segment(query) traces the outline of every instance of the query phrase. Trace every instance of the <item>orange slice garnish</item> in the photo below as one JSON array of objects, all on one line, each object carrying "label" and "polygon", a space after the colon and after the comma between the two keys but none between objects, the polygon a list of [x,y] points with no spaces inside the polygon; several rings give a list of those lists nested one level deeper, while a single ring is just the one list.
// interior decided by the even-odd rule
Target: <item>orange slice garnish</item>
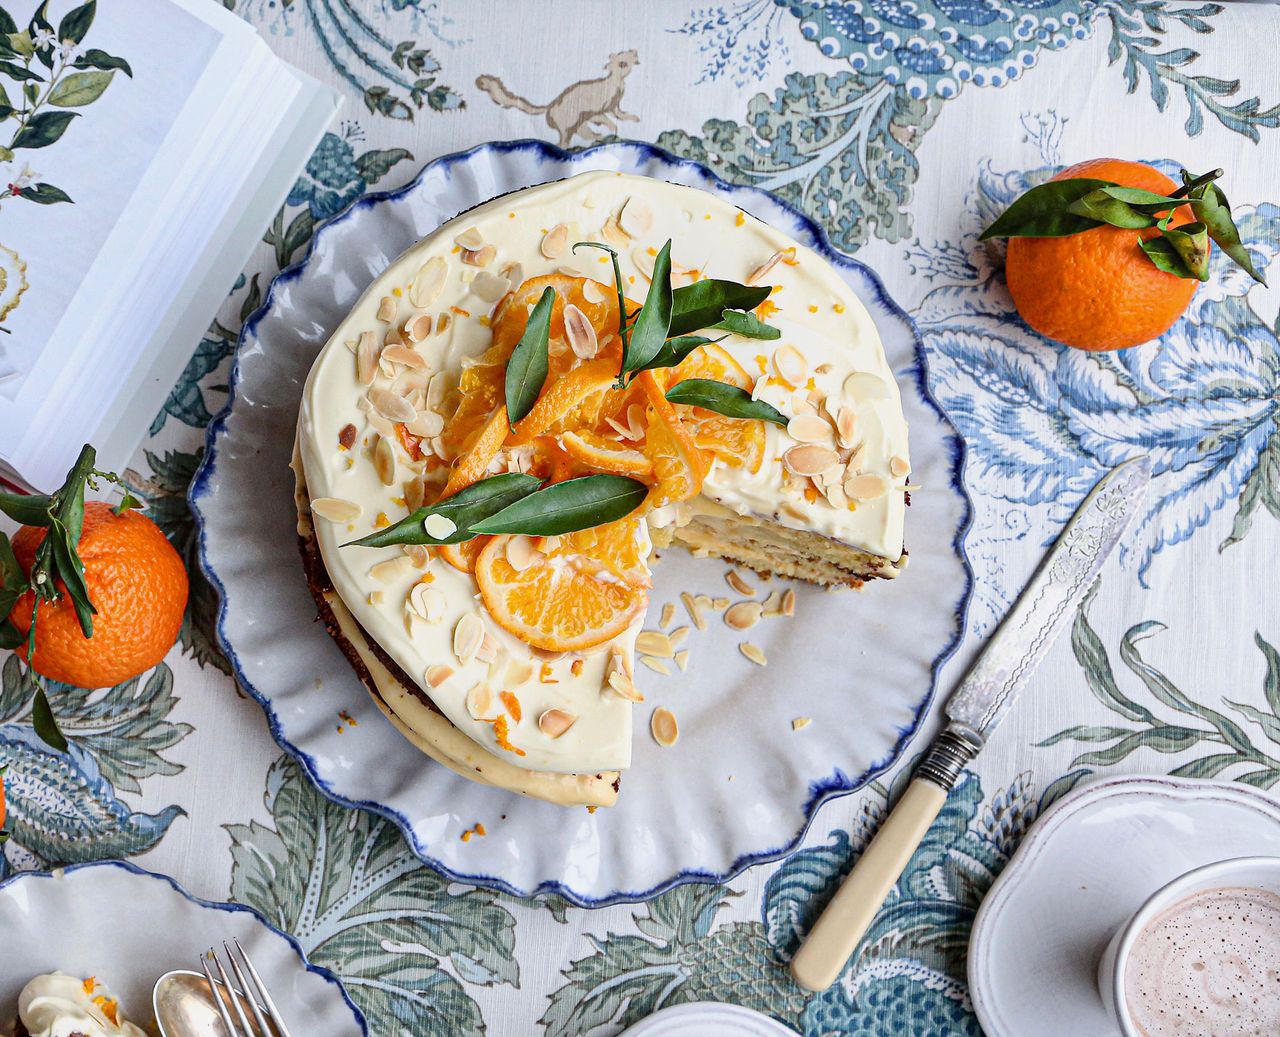
[{"label": "orange slice garnish", "polygon": [[475,569],[476,559],[481,551],[491,538],[485,535],[480,535],[462,543],[443,545],[437,548],[438,554],[452,567],[466,573],[474,573]]},{"label": "orange slice garnish", "polygon": [[640,450],[619,440],[589,430],[577,431],[570,430],[560,434],[559,441],[564,450],[577,461],[594,470],[625,475],[644,480],[653,475],[653,465]]},{"label": "orange slice garnish", "polygon": [[593,398],[603,395],[616,380],[619,361],[610,356],[586,361],[554,380],[549,376],[542,393],[533,407],[507,439],[507,445],[520,445],[530,443],[534,438],[547,433],[594,423],[593,415],[598,413],[603,400],[595,400],[592,408]]},{"label": "orange slice garnish", "polygon": [[531,564],[517,570],[508,558],[508,544],[513,537],[495,536],[478,554],[475,574],[486,609],[497,623],[527,644],[549,651],[579,651],[605,643],[627,629],[643,612],[647,603],[647,592],[600,569],[598,560],[579,555],[562,539],[549,553],[537,552]]},{"label": "orange slice garnish", "polygon": [[[752,473],[758,472],[765,454],[765,431],[762,421],[727,417],[700,408],[681,406],[677,410],[690,426],[694,443],[730,467],[744,467]],[[666,389],[688,378],[707,378],[727,383],[750,392],[754,383],[747,371],[725,349],[711,342],[696,349],[677,366],[667,373]]]},{"label": "orange slice garnish", "polygon": [[662,388],[653,372],[646,370],[637,375],[636,383],[641,385],[648,403],[647,430],[642,450],[652,465],[656,480],[645,505],[650,508],[690,499],[699,493],[705,473],[704,460],[690,433],[684,426],[673,405],[665,399]]}]

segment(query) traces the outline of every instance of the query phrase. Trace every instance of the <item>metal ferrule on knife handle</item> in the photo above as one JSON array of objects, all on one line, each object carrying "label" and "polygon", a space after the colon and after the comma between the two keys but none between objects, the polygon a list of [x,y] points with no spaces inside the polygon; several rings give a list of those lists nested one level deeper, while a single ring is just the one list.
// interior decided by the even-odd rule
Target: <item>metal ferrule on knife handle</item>
[{"label": "metal ferrule on knife handle", "polygon": [[983,742],[976,734],[959,725],[952,724],[942,731],[936,738],[922,760],[917,766],[914,777],[930,781],[948,791],[953,789],[967,764],[974,759],[983,746]]}]

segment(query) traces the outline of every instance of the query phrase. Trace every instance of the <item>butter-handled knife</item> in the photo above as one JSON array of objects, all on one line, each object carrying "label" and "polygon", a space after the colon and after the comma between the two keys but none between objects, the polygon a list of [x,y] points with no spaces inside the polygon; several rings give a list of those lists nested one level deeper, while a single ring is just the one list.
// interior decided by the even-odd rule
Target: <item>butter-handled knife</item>
[{"label": "butter-handled knife", "polygon": [[842,971],[939,812],[966,765],[979,753],[1017,695],[1075,611],[1141,506],[1150,479],[1151,465],[1147,457],[1136,457],[1112,469],[1089,493],[981,654],[951,696],[945,709],[948,722],[917,766],[914,777],[802,943],[791,964],[792,975],[801,986],[813,991],[825,990]]}]

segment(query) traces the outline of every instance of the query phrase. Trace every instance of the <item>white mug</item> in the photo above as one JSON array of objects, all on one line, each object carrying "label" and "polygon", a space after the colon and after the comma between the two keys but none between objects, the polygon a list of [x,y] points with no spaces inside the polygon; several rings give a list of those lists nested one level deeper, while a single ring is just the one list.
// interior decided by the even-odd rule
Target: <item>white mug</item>
[{"label": "white mug", "polygon": [[1280,857],[1257,856],[1231,859],[1202,866],[1180,876],[1153,893],[1112,939],[1103,955],[1098,968],[1098,987],[1104,1004],[1125,1037],[1143,1037],[1130,1011],[1125,992],[1125,975],[1132,949],[1139,935],[1165,911],[1194,894],[1207,890],[1228,887],[1241,887],[1266,890],[1280,896]]}]

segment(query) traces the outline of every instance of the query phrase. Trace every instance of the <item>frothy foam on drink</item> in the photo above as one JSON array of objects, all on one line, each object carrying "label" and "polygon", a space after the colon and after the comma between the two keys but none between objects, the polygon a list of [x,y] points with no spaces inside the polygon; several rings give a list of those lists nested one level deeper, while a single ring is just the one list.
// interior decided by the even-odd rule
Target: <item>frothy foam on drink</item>
[{"label": "frothy foam on drink", "polygon": [[1143,929],[1132,946],[1124,977],[1125,998],[1137,1030],[1147,1037],[1270,1037],[1280,1034],[1280,895],[1262,889],[1231,887],[1201,891],[1172,906]]}]

